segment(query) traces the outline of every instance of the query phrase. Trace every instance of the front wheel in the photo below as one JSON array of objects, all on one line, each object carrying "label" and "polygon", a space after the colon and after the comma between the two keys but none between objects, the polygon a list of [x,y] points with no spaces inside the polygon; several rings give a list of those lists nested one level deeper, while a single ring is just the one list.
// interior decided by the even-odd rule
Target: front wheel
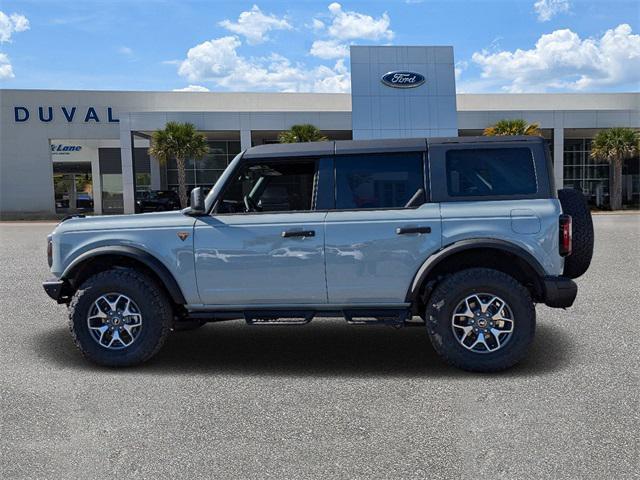
[{"label": "front wheel", "polygon": [[429,300],[426,313],[428,333],[433,346],[439,355],[450,364],[465,370],[479,372],[493,372],[506,369],[516,364],[525,356],[533,339],[535,330],[535,310],[530,294],[525,287],[509,275],[495,270],[483,268],[474,268],[458,272],[448,277],[437,286]]},{"label": "front wheel", "polygon": [[75,293],[69,308],[69,327],[75,343],[85,357],[96,363],[107,366],[129,366],[141,363],[152,357],[163,345],[170,331],[173,316],[171,306],[162,289],[149,277],[133,269],[117,268],[98,273],[88,278]]}]

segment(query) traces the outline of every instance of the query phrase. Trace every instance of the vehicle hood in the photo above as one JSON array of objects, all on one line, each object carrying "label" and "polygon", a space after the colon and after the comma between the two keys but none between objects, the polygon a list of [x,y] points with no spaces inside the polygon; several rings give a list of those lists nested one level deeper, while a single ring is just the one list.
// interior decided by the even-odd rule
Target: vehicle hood
[{"label": "vehicle hood", "polygon": [[69,232],[92,231],[102,231],[106,230],[160,228],[190,227],[194,226],[195,218],[184,214],[180,211],[173,211],[169,212],[158,212],[138,214],[74,217],[62,221],[55,229],[53,233],[58,234]]}]

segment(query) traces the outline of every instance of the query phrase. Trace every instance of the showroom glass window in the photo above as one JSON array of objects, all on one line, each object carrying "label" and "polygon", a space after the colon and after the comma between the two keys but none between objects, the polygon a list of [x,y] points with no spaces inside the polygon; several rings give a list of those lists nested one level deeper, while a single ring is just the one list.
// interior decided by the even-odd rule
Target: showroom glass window
[{"label": "showroom glass window", "polygon": [[597,161],[590,157],[591,145],[591,139],[583,138],[577,139],[565,139],[564,144],[564,187],[576,189],[582,191],[592,205],[602,206],[609,203],[609,166],[607,162]]},{"label": "showroom glass window", "polygon": [[99,151],[99,162],[101,179],[102,195],[102,210],[104,214],[119,214],[124,213],[123,200],[123,193],[122,170],[120,148],[101,148]]},{"label": "showroom glass window", "polygon": [[[564,187],[576,189],[582,191],[591,205],[601,207],[609,205],[609,190],[610,168],[607,162],[594,159],[590,157],[592,139],[587,138],[566,138],[564,142]],[[622,204],[637,208],[640,203],[640,159],[636,157],[623,162],[622,181]]]},{"label": "showroom glass window", "polygon": [[133,153],[133,160],[135,179],[136,192],[143,192],[151,190],[151,168],[150,157],[148,153],[148,148],[134,148]]},{"label": "showroom glass window", "polygon": [[405,208],[410,201],[417,195],[422,197],[414,205],[424,202],[424,184],[423,155],[420,151],[415,153],[365,154],[339,156],[335,158],[336,180],[336,209],[376,209]]},{"label": "showroom glass window", "polygon": [[504,148],[498,149],[488,148],[486,149],[456,149],[448,150],[446,154],[446,170],[448,194],[453,197],[505,196],[536,194],[537,186],[533,156],[530,148]]},{"label": "showroom glass window", "polygon": [[[240,151],[240,141],[208,141],[209,153],[202,159],[195,160],[191,159],[187,160],[186,165],[187,191],[189,191],[196,186],[202,186],[206,192],[213,186],[229,163]],[[178,190],[178,173],[175,159],[171,159],[167,164],[166,175],[167,187],[174,190]]]}]

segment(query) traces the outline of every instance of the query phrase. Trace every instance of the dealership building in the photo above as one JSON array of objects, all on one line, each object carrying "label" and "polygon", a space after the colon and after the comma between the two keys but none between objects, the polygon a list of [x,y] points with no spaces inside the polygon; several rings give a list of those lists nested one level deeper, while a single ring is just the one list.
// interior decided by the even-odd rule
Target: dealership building
[{"label": "dealership building", "polygon": [[[444,46],[380,47],[351,47],[351,94],[311,93],[143,92],[43,90],[0,90],[0,215],[4,218],[65,214],[80,212],[101,214],[134,213],[137,199],[147,191],[164,191],[178,188],[175,161],[161,164],[147,153],[151,134],[169,121],[190,122],[207,137],[211,152],[204,158],[187,162],[188,185],[210,188],[233,157],[244,148],[277,141],[278,133],[295,124],[309,123],[318,127],[329,139],[469,136],[482,134],[483,129],[499,120],[520,118],[539,125],[550,146],[557,185],[581,189],[595,206],[607,206],[609,194],[609,165],[593,161],[589,155],[591,139],[602,129],[619,126],[640,129],[640,93],[540,94],[456,94],[453,48]],[[639,159],[626,161],[623,170],[623,205],[637,208],[640,196]]]}]

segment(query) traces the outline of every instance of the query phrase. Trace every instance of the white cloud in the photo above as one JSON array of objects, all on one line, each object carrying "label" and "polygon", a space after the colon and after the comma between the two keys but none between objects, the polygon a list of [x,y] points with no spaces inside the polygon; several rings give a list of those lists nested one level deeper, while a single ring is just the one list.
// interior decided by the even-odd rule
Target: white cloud
[{"label": "white cloud", "polygon": [[325,28],[325,24],[320,20],[315,18],[312,20],[311,28],[315,31],[320,31],[324,29]]},{"label": "white cloud", "polygon": [[350,77],[342,59],[332,67],[322,66],[311,68],[303,64],[293,64],[289,59],[277,54],[259,58],[251,58],[240,55],[237,50],[241,45],[240,39],[234,35],[206,41],[188,50],[187,57],[180,64],[178,73],[192,82],[212,82],[215,86],[232,91],[250,91],[254,90],[273,91],[289,91],[344,92],[350,89]]},{"label": "white cloud", "polygon": [[349,47],[345,44],[340,43],[336,40],[315,40],[313,43],[309,53],[313,56],[325,59],[343,58],[349,55]]},{"label": "white cloud", "polygon": [[10,42],[13,33],[25,31],[29,29],[29,20],[23,15],[15,13],[8,15],[1,11],[0,12],[0,43]]},{"label": "white cloud", "polygon": [[538,16],[538,20],[543,22],[551,20],[556,14],[568,12],[570,8],[570,4],[569,0],[537,0],[534,4],[534,9]]},{"label": "white cloud", "polygon": [[487,51],[473,53],[472,61],[482,69],[481,76],[489,88],[497,87],[510,92],[521,92],[559,90],[586,91],[614,87],[630,86],[635,89],[640,82],[640,35],[633,34],[629,24],[621,24],[614,29],[607,30],[600,38],[589,38],[581,39],[579,35],[568,29],[557,30],[541,36],[536,43],[534,48],[529,50],[502,51],[491,53]]},{"label": "white cloud", "polygon": [[183,88],[173,89],[174,92],[208,92],[210,91],[207,87],[199,85],[187,85],[189,86]]},{"label": "white cloud", "polygon": [[359,39],[366,40],[391,40],[394,36],[393,31],[389,29],[390,21],[389,15],[385,12],[378,18],[354,11],[345,11],[339,3],[335,2],[328,5],[330,21],[328,27],[320,20],[314,17],[312,29],[317,32],[326,32],[327,39],[314,41],[309,52],[310,55],[323,59],[346,58],[349,54],[349,42]]},{"label": "white cloud", "polygon": [[342,58],[336,62],[333,68],[322,66],[318,67],[312,71],[313,84],[312,91],[324,93],[342,93],[349,92],[351,84],[350,74]]},{"label": "white cloud", "polygon": [[4,53],[0,53],[0,80],[14,78],[15,76],[13,72],[13,69],[8,56]]},{"label": "white cloud", "polygon": [[344,11],[339,3],[335,2],[330,4],[328,8],[330,12],[332,21],[327,30],[330,37],[340,40],[352,40],[356,39],[377,40],[391,40],[394,36],[393,31],[389,29],[390,23],[390,16],[385,12],[377,19],[362,13],[351,11]]},{"label": "white cloud", "polygon": [[454,72],[456,81],[458,81],[459,80],[462,73],[462,72],[468,68],[468,63],[465,59],[460,61],[456,62],[454,68]]},{"label": "white cloud", "polygon": [[240,36],[244,37],[249,45],[266,41],[268,32],[274,30],[288,30],[292,28],[287,19],[264,13],[255,4],[250,11],[242,12],[236,23],[225,19],[220,25],[236,34],[213,39],[201,43],[188,50],[186,58],[179,62],[178,71],[179,75],[194,83],[210,82],[218,88],[235,91],[261,90],[266,91],[281,91],[348,92],[350,88],[350,75],[344,60],[349,54],[349,43],[354,40],[379,40],[389,41],[395,36],[390,27],[390,18],[386,12],[377,18],[362,13],[344,10],[340,4],[335,2],[328,5],[329,14],[314,19],[305,27],[314,32],[321,33],[323,37],[314,41],[309,52],[312,56],[327,60],[337,60],[333,66],[323,65],[312,67],[300,62],[294,63],[284,56],[274,53],[265,57],[245,57],[238,52],[244,42]]},{"label": "white cloud", "polygon": [[272,30],[291,30],[292,26],[288,22],[286,18],[279,18],[272,14],[264,14],[257,5],[254,5],[250,11],[245,11],[240,14],[237,22],[233,22],[227,19],[219,22],[219,25],[232,32],[244,36],[248,44],[253,45],[262,43],[268,40],[267,33]]},{"label": "white cloud", "polygon": [[198,81],[202,79],[207,79],[216,78],[224,75],[235,68],[239,60],[236,50],[242,43],[236,36],[228,36],[206,41],[188,50],[186,59],[181,62],[178,71],[179,75],[185,77],[191,81]]},{"label": "white cloud", "polygon": [[118,49],[118,51],[119,53],[126,56],[132,56],[134,52],[133,51],[130,47],[124,46],[123,46]]}]

